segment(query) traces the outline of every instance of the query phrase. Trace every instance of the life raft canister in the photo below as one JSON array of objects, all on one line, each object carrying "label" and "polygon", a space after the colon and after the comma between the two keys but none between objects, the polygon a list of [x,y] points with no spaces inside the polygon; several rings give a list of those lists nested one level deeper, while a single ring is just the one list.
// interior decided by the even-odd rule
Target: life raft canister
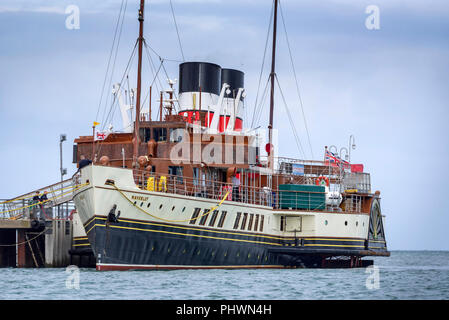
[{"label": "life raft canister", "polygon": [[321,176],[317,178],[315,182],[316,182],[316,185],[321,186],[329,186],[329,179],[327,177]]},{"label": "life raft canister", "polygon": [[155,181],[154,177],[150,177],[147,179],[147,183],[146,190],[149,191],[154,191],[155,189]]},{"label": "life raft canister", "polygon": [[161,176],[159,180],[158,189],[159,192],[166,192],[167,190],[166,179],[167,181],[166,176]]}]

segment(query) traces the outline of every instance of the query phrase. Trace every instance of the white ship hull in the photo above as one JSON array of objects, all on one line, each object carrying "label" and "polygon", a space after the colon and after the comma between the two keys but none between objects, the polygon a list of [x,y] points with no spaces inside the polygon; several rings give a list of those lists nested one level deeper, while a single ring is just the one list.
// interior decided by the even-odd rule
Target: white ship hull
[{"label": "white ship hull", "polygon": [[[387,255],[385,239],[369,240],[370,214],[363,214],[317,211],[276,210],[271,207],[224,200],[221,204],[216,200],[161,192],[141,190],[135,185],[131,169],[100,166],[89,166],[82,169],[78,183],[90,182],[87,186],[77,191],[73,198],[96,259],[97,270],[119,269],[228,268],[275,268],[303,266],[308,267],[321,267],[325,261],[337,256],[352,258],[360,265],[360,257],[370,255]],[[109,221],[108,214],[115,205],[114,215],[121,214],[116,222]],[[202,216],[217,205],[215,217],[213,211]],[[197,219],[192,220],[192,214],[197,211]],[[236,223],[238,212],[242,218]],[[221,218],[226,211],[224,220]]]}]

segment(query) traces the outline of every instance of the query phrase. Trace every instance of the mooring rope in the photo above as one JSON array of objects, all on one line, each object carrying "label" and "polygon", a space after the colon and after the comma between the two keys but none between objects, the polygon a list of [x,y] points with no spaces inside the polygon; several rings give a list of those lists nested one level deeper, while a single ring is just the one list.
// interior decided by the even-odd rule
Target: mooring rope
[{"label": "mooring rope", "polygon": [[183,220],[175,220],[165,219],[154,215],[144,210],[138,206],[123,193],[115,184],[111,184],[125,199],[135,207],[144,213],[154,218],[167,222],[184,222],[193,221],[198,219],[209,214],[211,212],[215,210],[221,206],[228,196],[230,192],[230,190],[227,191],[227,192],[221,200],[217,205],[211,208],[206,212],[194,218]]},{"label": "mooring rope", "polygon": [[0,247],[7,247],[21,245],[26,244],[34,240],[40,236],[47,231],[47,228],[45,228],[45,229],[34,237],[23,242],[11,244],[0,244]]}]

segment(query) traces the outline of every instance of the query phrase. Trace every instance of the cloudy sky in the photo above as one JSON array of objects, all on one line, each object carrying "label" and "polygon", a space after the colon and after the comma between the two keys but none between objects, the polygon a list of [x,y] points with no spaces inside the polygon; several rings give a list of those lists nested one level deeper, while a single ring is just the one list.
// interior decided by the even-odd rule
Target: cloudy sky
[{"label": "cloudy sky", "polygon": [[[449,2],[442,0],[423,1],[419,0],[322,0],[282,0],[281,5],[298,80],[312,148],[310,149],[297,93],[282,22],[279,19],[277,74],[305,154],[297,148],[282,100],[277,92],[274,126],[279,129],[281,154],[289,157],[322,159],[325,144],[347,147],[350,134],[355,136],[356,148],[351,155],[353,163],[363,163],[366,171],[371,172],[372,190],[381,190],[383,211],[386,216],[387,239],[390,249],[408,249],[449,250],[449,242],[445,236],[449,227],[448,186],[449,173],[445,165],[448,158],[449,56]],[[122,1],[55,0],[49,1],[0,0],[0,136],[1,146],[0,171],[0,198],[8,198],[59,181],[59,135],[64,132],[69,137],[63,146],[63,161],[71,176],[75,169],[72,160],[72,144],[77,135],[90,135],[93,120],[102,121],[111,90],[108,80],[100,109],[100,99],[116,23]],[[268,0],[173,0],[185,60],[206,61],[245,71],[247,124],[251,124],[272,3]],[[178,63],[182,58],[168,0],[147,1],[145,13],[145,38],[149,44],[163,59],[170,78],[178,78]],[[120,82],[137,36],[137,0],[128,0],[112,82]],[[365,12],[368,5],[377,5],[380,11],[380,30],[369,30],[364,23],[369,15]],[[66,7],[76,4],[80,11],[80,29],[66,29]],[[153,77],[148,63],[144,62],[144,86],[149,87]],[[268,109],[266,104],[257,126],[267,126]],[[135,86],[136,69],[134,63],[129,74],[131,86]],[[262,80],[263,85],[268,75],[269,61],[266,59]],[[115,128],[120,129],[118,111],[113,121]]]}]

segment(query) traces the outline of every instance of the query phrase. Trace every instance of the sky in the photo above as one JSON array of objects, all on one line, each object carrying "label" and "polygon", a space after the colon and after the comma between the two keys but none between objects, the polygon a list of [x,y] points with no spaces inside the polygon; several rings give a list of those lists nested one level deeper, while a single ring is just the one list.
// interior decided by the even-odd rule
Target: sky
[{"label": "sky", "polygon": [[[380,190],[388,245],[390,250],[449,250],[449,242],[445,236],[449,227],[448,186],[449,174],[445,164],[449,158],[448,144],[449,92],[449,2],[442,0],[423,1],[419,0],[322,0],[281,0],[283,20],[279,16],[276,67],[276,72],[303,149],[298,148],[278,88],[276,92],[274,126],[279,132],[279,153],[287,157],[323,160],[324,146],[348,147],[350,135],[354,135],[356,147],[351,153],[351,162],[364,164],[365,170],[371,173],[372,190]],[[59,181],[59,134],[67,134],[67,140],[63,144],[63,164],[71,176],[76,170],[72,160],[73,139],[81,135],[91,135],[92,122],[96,120],[106,126],[104,115],[109,109],[111,90],[110,83],[120,82],[137,37],[138,29],[137,12],[139,0],[128,0],[112,78],[106,72],[116,24],[122,1],[55,0],[51,1],[0,0],[0,182],[0,198],[10,198]],[[250,126],[256,99],[272,4],[271,0],[172,0],[185,61],[206,61],[245,72],[245,125]],[[168,0],[146,1],[145,14],[145,38],[149,46],[162,57],[169,77],[178,79],[178,63],[183,60]],[[370,4],[379,7],[379,29],[368,30],[365,23],[370,14],[365,11]],[[68,29],[66,7],[76,5],[80,12],[79,29]],[[285,23],[306,121],[301,110],[284,30]],[[270,38],[263,70],[261,93],[269,73],[271,42]],[[145,56],[143,84],[147,89],[154,78]],[[268,105],[264,104],[258,126],[266,127],[268,123]],[[134,58],[129,75],[130,86],[136,87],[136,67]],[[119,113],[116,109],[113,122],[114,128],[120,129]],[[101,96],[105,75],[108,75],[104,92]],[[152,53],[153,62],[158,66],[157,56]]]}]

